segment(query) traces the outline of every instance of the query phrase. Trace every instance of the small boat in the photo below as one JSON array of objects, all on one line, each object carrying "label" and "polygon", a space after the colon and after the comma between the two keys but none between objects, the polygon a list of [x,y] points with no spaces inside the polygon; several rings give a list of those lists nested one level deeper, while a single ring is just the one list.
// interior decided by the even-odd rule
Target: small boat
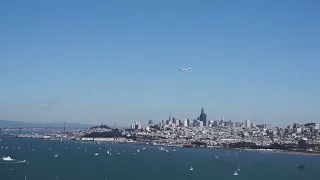
[{"label": "small boat", "polygon": [[237,176],[238,176],[238,173],[235,169],[234,175]]},{"label": "small boat", "polygon": [[174,147],[173,151],[175,152],[176,150]]},{"label": "small boat", "polygon": [[139,148],[138,150],[137,148],[137,152],[140,152]]},{"label": "small boat", "polygon": [[237,170],[240,171],[240,168],[238,163],[238,167]]},{"label": "small boat", "polygon": [[100,154],[96,153],[93,155],[97,156]]},{"label": "small boat", "polygon": [[309,165],[299,164],[301,165],[295,165],[301,170],[302,170]]},{"label": "small boat", "polygon": [[193,167],[191,165],[190,170],[191,171],[193,171]]},{"label": "small boat", "polygon": [[5,161],[14,161],[14,159],[13,159],[9,156],[5,157],[3,157],[2,160]]},{"label": "small boat", "polygon": [[55,157],[56,158],[60,155],[56,154]]}]

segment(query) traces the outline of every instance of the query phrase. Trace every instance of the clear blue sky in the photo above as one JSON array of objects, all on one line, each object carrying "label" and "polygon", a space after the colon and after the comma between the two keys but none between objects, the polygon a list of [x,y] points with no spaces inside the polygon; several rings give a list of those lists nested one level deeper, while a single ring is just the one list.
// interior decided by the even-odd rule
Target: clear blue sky
[{"label": "clear blue sky", "polygon": [[[150,119],[157,121],[167,118],[169,113],[178,118],[196,118],[203,106],[210,121],[230,117],[235,121],[243,121],[247,119],[260,123],[281,125],[290,124],[295,121],[303,122],[312,121],[320,123],[320,10],[319,0],[265,0],[261,1],[213,0],[163,0],[159,1],[141,0],[102,0],[98,1],[76,0],[57,0],[53,1],[33,0],[2,0],[0,6],[0,119],[42,122],[62,121],[88,123],[99,123],[103,121],[107,124],[128,125],[136,121],[146,122]],[[183,67],[193,67],[192,71],[182,74],[177,70]]]}]

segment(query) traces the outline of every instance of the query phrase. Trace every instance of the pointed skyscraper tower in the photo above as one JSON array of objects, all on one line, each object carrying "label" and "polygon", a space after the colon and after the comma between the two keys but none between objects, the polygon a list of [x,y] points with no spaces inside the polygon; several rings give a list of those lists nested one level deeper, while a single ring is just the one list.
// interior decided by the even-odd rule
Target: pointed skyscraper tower
[{"label": "pointed skyscraper tower", "polygon": [[205,115],[204,110],[202,107],[200,117],[200,121],[204,122],[203,123],[203,126],[207,126],[206,113]]}]

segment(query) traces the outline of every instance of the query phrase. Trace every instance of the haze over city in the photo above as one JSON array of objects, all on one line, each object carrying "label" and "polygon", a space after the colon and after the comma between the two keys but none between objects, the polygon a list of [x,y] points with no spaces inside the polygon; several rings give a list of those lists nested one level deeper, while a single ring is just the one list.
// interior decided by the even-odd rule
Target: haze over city
[{"label": "haze over city", "polygon": [[[151,119],[157,122],[167,118],[169,114],[179,119],[194,119],[199,116],[201,108],[205,110],[208,120],[231,119],[240,122],[250,119],[258,124],[286,125],[296,121],[301,122],[320,122],[320,84],[318,80],[320,76],[320,38],[319,34],[320,24],[320,2],[291,0],[277,1],[189,1],[128,1],[96,1],[72,0],[66,1],[8,0],[0,3],[0,84],[0,119],[30,122],[75,122],[93,124],[104,122],[106,124],[129,125],[137,121],[146,123]],[[179,72],[179,68],[193,68],[188,72]]]}]

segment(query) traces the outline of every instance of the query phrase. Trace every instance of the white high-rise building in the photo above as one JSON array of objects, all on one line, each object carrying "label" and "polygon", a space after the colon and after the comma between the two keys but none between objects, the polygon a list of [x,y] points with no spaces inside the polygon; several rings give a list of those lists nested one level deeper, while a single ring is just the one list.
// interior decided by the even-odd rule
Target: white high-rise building
[{"label": "white high-rise building", "polygon": [[184,124],[185,127],[188,127],[188,119],[185,119],[183,124]]},{"label": "white high-rise building", "polygon": [[209,127],[213,127],[213,122],[214,121],[210,120],[208,126]]},{"label": "white high-rise building", "polygon": [[142,127],[140,122],[136,122],[135,125],[135,129],[136,129],[140,130]]},{"label": "white high-rise building", "polygon": [[251,122],[251,128],[255,128],[256,126],[254,122]]},{"label": "white high-rise building", "polygon": [[203,121],[198,121],[199,126],[197,127],[203,128],[204,124],[203,125]]},{"label": "white high-rise building", "polygon": [[251,124],[250,120],[245,120],[245,127],[247,128],[251,128]]}]

